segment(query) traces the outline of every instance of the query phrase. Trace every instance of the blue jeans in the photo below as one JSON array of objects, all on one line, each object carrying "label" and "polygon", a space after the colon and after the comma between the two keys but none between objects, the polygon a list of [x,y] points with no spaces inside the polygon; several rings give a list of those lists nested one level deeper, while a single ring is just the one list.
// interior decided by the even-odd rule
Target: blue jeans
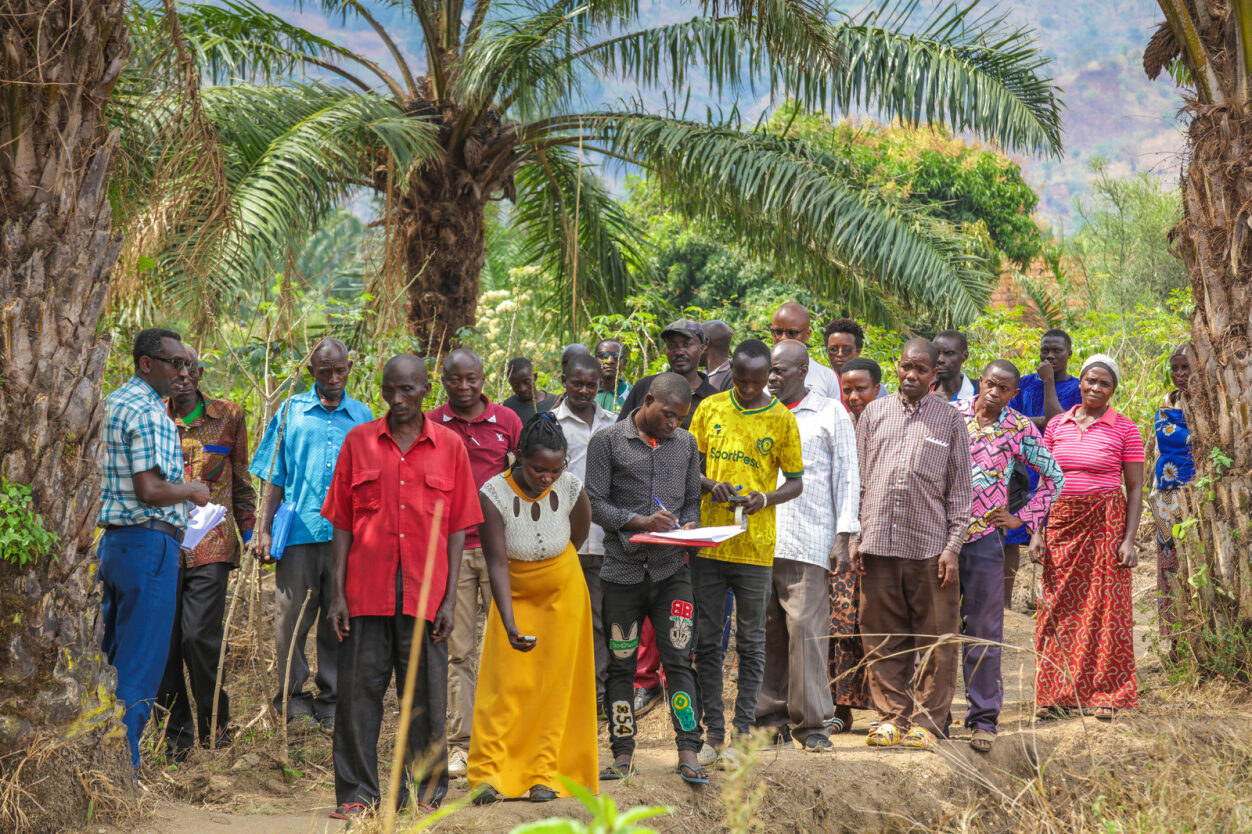
[{"label": "blue jeans", "polygon": [[103,586],[102,615],[104,628],[102,649],[117,672],[116,695],[125,707],[124,719],[133,767],[139,765],[139,741],[150,716],[167,660],[175,615],[179,567],[179,544],[174,538],[163,532],[146,528],[132,527],[105,530],[98,549],[100,563],[99,576]]}]

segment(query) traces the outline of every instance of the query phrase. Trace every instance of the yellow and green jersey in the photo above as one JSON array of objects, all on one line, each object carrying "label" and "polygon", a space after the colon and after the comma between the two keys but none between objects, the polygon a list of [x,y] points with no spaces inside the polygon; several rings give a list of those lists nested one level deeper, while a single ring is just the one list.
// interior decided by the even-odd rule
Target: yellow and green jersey
[{"label": "yellow and green jersey", "polygon": [[[690,429],[705,460],[707,478],[742,487],[738,493],[745,496],[754,491],[768,493],[777,488],[779,471],[789,478],[802,476],[801,440],[794,414],[776,399],[759,409],[743,409],[732,389],[704,399],[695,413]],[[699,556],[723,561],[760,565],[772,565],[775,546],[775,507],[769,506],[749,517],[747,531],[715,548],[701,549]],[[724,502],[713,502],[710,494],[705,493],[701,503],[702,526],[721,526],[734,524],[734,509]]]}]

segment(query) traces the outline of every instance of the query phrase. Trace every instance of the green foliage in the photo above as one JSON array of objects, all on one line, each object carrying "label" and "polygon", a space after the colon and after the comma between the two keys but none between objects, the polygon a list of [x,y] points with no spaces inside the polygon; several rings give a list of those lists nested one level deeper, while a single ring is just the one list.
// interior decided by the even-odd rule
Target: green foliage
[{"label": "green foliage", "polygon": [[591,823],[583,823],[575,820],[556,818],[523,824],[513,828],[509,834],[654,834],[655,830],[638,824],[644,820],[673,813],[673,809],[666,806],[637,807],[619,814],[612,798],[605,793],[595,797],[583,786],[561,775],[560,780],[566,787],[592,815]]},{"label": "green foliage", "polygon": [[52,554],[59,540],[58,536],[44,528],[42,517],[33,509],[32,490],[31,486],[0,479],[0,558],[21,568],[34,563],[41,557]]},{"label": "green foliage", "polygon": [[1090,198],[1077,204],[1076,211],[1084,224],[1071,239],[1070,249],[1090,285],[1095,286],[1098,304],[1118,313],[1129,313],[1140,305],[1158,305],[1166,303],[1172,291],[1187,287],[1186,269],[1170,250],[1169,234],[1182,217],[1181,201],[1176,189],[1165,189],[1157,179],[1146,174],[1120,179],[1112,176],[1103,160],[1096,160],[1092,167],[1096,175]]},{"label": "green foliage", "polygon": [[890,197],[919,207],[961,229],[980,224],[996,249],[1022,267],[1041,251],[1042,235],[1032,216],[1039,198],[1025,180],[1019,164],[998,151],[958,138],[940,125],[916,126],[843,121],[835,123],[823,114],[804,113],[791,101],[773,113],[763,129],[775,134],[798,137],[851,164],[857,178]]}]

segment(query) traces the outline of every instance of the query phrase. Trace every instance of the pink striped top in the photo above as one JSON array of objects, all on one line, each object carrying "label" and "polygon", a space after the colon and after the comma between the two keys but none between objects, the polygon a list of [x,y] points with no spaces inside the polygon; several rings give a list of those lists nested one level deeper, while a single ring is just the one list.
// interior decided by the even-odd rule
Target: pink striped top
[{"label": "pink striped top", "polygon": [[1044,433],[1044,443],[1060,465],[1064,476],[1063,494],[1097,493],[1120,489],[1123,483],[1122,466],[1124,462],[1144,462],[1145,456],[1141,435],[1133,421],[1111,408],[1084,430],[1076,423],[1075,412],[1081,406],[1075,406],[1049,422]]}]

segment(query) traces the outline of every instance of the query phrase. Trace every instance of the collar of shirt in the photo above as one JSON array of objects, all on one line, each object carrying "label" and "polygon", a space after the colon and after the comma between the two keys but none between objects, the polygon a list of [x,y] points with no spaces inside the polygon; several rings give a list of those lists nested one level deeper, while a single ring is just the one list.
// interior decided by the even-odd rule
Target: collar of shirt
[{"label": "collar of shirt", "polygon": [[389,439],[402,456],[407,454],[419,444],[425,443],[434,446],[438,446],[436,436],[432,433],[430,428],[434,421],[430,420],[428,416],[423,415],[423,426],[412,446],[407,449],[402,449],[391,430],[385,413],[383,416],[366,424],[367,430],[371,432],[375,438],[380,440],[384,437]]},{"label": "collar of shirt", "polygon": [[497,423],[497,410],[491,406],[495,405],[484,393],[479,397],[484,404],[484,409],[477,417],[467,420],[454,413],[450,405],[443,409],[441,417],[443,423],[447,423],[455,420],[463,423],[474,424],[484,422],[493,423]]},{"label": "collar of shirt", "polygon": [[333,408],[329,408],[323,404],[318,394],[316,385],[307,391],[291,396],[293,407],[302,406],[306,412],[319,408],[328,413],[335,413],[347,409],[350,398],[346,390],[342,394],[339,403]]},{"label": "collar of shirt", "polygon": [[552,413],[559,422],[567,419],[576,420],[585,426],[589,426],[593,431],[615,422],[617,416],[605,409],[593,400],[594,410],[592,419],[589,424],[572,411],[568,405],[568,400],[563,400]]},{"label": "collar of shirt", "polygon": [[[206,417],[210,419],[222,419],[230,415],[224,406],[227,401],[211,398],[196,390],[204,406],[203,413],[190,423],[185,426],[190,428],[196,425]],[[167,407],[167,412],[171,419],[176,421],[181,419],[174,413],[172,398],[164,402]]]},{"label": "collar of shirt", "polygon": [[729,358],[716,368],[708,371],[708,376],[711,376],[722,373],[727,372],[731,369],[731,362]]},{"label": "collar of shirt", "polygon": [[[1088,429],[1099,424],[1105,424],[1111,426],[1115,425],[1117,417],[1121,415],[1111,406],[1108,406],[1102,415],[1095,420],[1087,427]],[[1081,404],[1072,407],[1068,410],[1056,416],[1054,420],[1061,424],[1068,422],[1072,422],[1077,426],[1078,423],[1076,413]],[[1083,430],[1081,426],[1079,430]]]},{"label": "collar of shirt", "polygon": [[162,409],[165,409],[165,401],[161,398],[150,384],[137,375],[132,375],[132,377],[122,386],[117,390],[128,389],[127,393],[151,400],[153,404]]},{"label": "collar of shirt", "polygon": [[902,392],[897,392],[897,396],[903,411],[907,415],[912,416],[916,414],[920,408],[921,404],[927,397],[924,397],[916,403],[911,403]]}]

